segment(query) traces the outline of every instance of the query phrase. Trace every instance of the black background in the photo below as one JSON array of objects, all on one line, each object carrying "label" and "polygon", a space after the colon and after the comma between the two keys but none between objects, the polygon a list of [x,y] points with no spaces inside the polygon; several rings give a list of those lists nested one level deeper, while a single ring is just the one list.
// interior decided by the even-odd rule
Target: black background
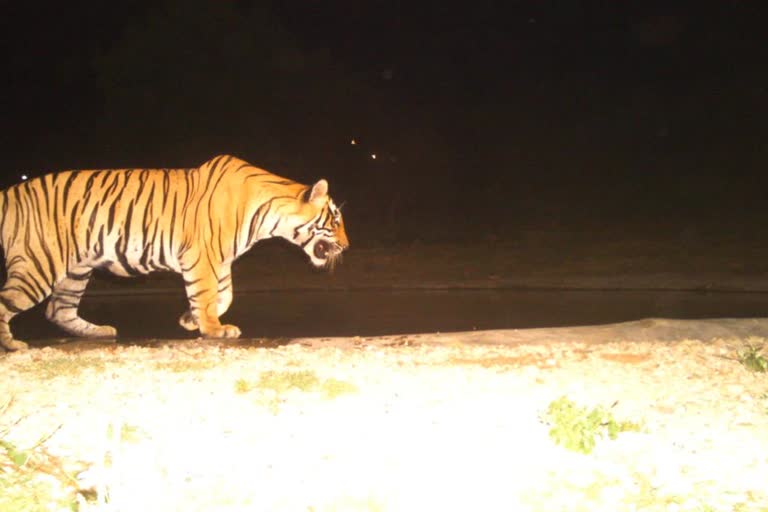
[{"label": "black background", "polygon": [[287,0],[282,2],[165,0],[154,2],[0,2],[0,31],[3,35],[0,148],[3,187],[51,171],[75,168],[194,167],[216,154],[230,153],[305,184],[325,176],[337,203],[346,202],[345,217],[353,243],[362,245],[419,240],[458,241],[513,238],[519,229],[597,229],[624,225],[628,231],[664,224],[683,234],[692,230],[761,232],[765,212],[768,163],[768,77],[767,10],[760,1],[676,2],[571,1],[433,2]]}]

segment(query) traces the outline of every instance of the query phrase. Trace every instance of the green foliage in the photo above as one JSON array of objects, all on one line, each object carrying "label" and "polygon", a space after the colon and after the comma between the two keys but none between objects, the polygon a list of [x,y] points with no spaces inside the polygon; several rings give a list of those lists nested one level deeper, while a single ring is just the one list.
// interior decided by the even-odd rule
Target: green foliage
[{"label": "green foliage", "polygon": [[73,496],[61,497],[54,497],[59,493],[54,488],[53,482],[44,479],[32,472],[19,470],[11,473],[0,472],[0,509],[4,512],[46,512],[52,510],[79,510],[77,501]]},{"label": "green foliage", "polygon": [[244,394],[256,389],[270,393],[273,399],[267,402],[273,410],[277,412],[277,405],[281,396],[288,391],[295,390],[306,392],[319,392],[329,399],[333,399],[343,394],[358,392],[357,387],[351,383],[333,378],[322,380],[312,371],[301,370],[303,371],[268,371],[261,374],[258,381],[253,382],[242,378],[235,381],[235,391],[240,394]]},{"label": "green foliage", "polygon": [[217,362],[213,360],[201,359],[190,359],[186,360],[158,361],[154,365],[157,370],[175,373],[180,373],[196,371],[204,371],[217,367]]},{"label": "green foliage", "polygon": [[235,385],[235,389],[236,393],[241,394],[247,393],[253,389],[253,384],[245,379],[241,378],[236,380]]},{"label": "green foliage", "polygon": [[755,344],[750,340],[747,340],[743,349],[738,352],[738,361],[750,371],[763,373],[768,372],[768,355],[764,354],[766,344],[764,343],[759,346]]},{"label": "green foliage", "polygon": [[70,355],[55,356],[57,357],[43,358],[42,360],[19,364],[15,367],[18,371],[31,374],[38,378],[47,380],[62,376],[76,376],[88,369],[92,369],[95,371],[103,371],[105,368],[105,362],[102,358],[94,356]]},{"label": "green foliage", "polygon": [[148,434],[139,426],[123,423],[119,424],[119,436],[115,436],[115,430],[114,426],[111,422],[107,427],[107,437],[112,440],[119,439],[120,442],[131,443],[135,443],[148,437]]},{"label": "green foliage", "polygon": [[12,443],[4,439],[0,439],[0,446],[5,452],[8,458],[15,466],[20,467],[24,466],[29,459],[30,455],[28,451],[19,449]]},{"label": "green foliage", "polygon": [[620,432],[631,431],[639,431],[640,427],[637,423],[629,421],[616,421],[609,409],[602,407],[596,407],[591,410],[576,404],[563,396],[550,403],[544,420],[551,425],[549,435],[556,443],[570,450],[588,454],[595,448],[597,437],[615,439]]},{"label": "green foliage", "polygon": [[292,389],[296,389],[302,391],[312,391],[318,388],[320,384],[320,380],[313,371],[304,370],[300,371],[268,371],[261,374],[259,380],[255,386],[262,389],[269,389],[273,390],[277,393],[282,393]]},{"label": "green foliage", "polygon": [[5,416],[11,405],[11,400],[4,404],[0,404],[0,509],[4,512],[32,512],[52,510],[77,510],[79,489],[76,481],[64,467],[64,461],[48,453],[43,445],[53,433],[37,442],[33,447],[22,449],[8,439],[11,427],[19,421],[8,421]]},{"label": "green foliage", "polygon": [[[17,446],[6,438],[9,433],[9,427],[2,427],[0,430],[0,469],[2,469],[6,460],[16,467],[23,467],[29,459],[29,453],[25,450],[21,450],[16,447]],[[8,401],[0,406],[0,415],[4,415],[11,405],[12,401],[10,398]]]},{"label": "green foliage", "polygon": [[321,387],[326,396],[330,399],[336,398],[340,395],[350,393],[354,393],[358,391],[358,388],[353,384],[348,382],[331,378],[324,381]]}]

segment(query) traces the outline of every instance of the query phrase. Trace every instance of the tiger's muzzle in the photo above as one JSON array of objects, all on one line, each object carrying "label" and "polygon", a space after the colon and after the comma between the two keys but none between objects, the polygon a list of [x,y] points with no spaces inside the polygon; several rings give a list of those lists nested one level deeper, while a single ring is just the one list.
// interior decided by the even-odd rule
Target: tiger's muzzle
[{"label": "tiger's muzzle", "polygon": [[314,244],[313,251],[314,256],[319,260],[323,261],[322,267],[328,270],[332,270],[337,264],[341,262],[343,252],[345,248],[337,242],[333,242],[326,240],[319,240]]}]

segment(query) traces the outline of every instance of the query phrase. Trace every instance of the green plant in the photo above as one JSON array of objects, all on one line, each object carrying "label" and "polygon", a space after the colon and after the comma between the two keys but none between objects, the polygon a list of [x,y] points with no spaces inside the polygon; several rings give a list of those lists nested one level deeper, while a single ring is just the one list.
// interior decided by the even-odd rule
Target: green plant
[{"label": "green plant", "polygon": [[236,393],[242,394],[247,393],[255,389],[271,392],[271,397],[267,397],[267,403],[273,411],[277,412],[282,394],[294,389],[304,392],[321,392],[327,399],[333,399],[343,394],[356,392],[357,388],[354,384],[333,378],[322,380],[312,371],[268,371],[261,374],[258,381],[253,382],[242,378],[235,381],[234,387]]},{"label": "green plant", "polygon": [[236,380],[235,385],[235,389],[236,393],[241,394],[247,393],[253,389],[253,383],[251,383],[245,379],[241,378]]},{"label": "green plant", "polygon": [[616,421],[609,409],[601,406],[590,409],[579,406],[564,396],[550,403],[545,416],[545,421],[551,425],[549,432],[550,437],[558,444],[570,450],[588,454],[595,448],[597,437],[615,439],[620,432],[640,430],[640,425],[630,421]]},{"label": "green plant", "polygon": [[767,415],[768,413],[768,392],[765,392],[758,396],[759,399],[763,401],[763,405],[765,406],[765,411]]},{"label": "green plant", "polygon": [[76,511],[78,507],[78,494],[83,495],[73,474],[74,465],[70,464],[65,469],[65,461],[52,455],[45,449],[44,444],[56,431],[39,440],[33,447],[23,449],[9,439],[11,428],[22,420],[4,421],[12,400],[8,400],[5,404],[0,404],[0,510],[11,512],[22,511],[71,510]]},{"label": "green plant", "polygon": [[213,360],[197,359],[189,359],[187,360],[180,360],[162,361],[156,362],[154,366],[157,370],[175,373],[181,373],[193,371],[202,371],[211,369],[216,367],[217,363]]},{"label": "green plant", "polygon": [[286,392],[291,389],[296,389],[302,391],[311,391],[319,387],[320,381],[314,371],[303,370],[299,371],[268,371],[261,374],[259,380],[255,386],[262,389],[270,389],[278,393]]},{"label": "green plant", "polygon": [[115,428],[113,423],[110,423],[107,427],[107,435],[108,439],[115,439],[127,443],[135,443],[143,439],[148,437],[148,434],[141,427],[134,425],[122,423],[119,424],[119,435],[115,437]]},{"label": "green plant", "polygon": [[358,387],[351,383],[333,378],[331,378],[323,381],[321,388],[327,398],[332,399],[344,394],[358,392]]},{"label": "green plant", "polygon": [[[7,437],[10,432],[10,426],[2,426],[0,429],[0,470],[7,469],[9,464],[16,467],[21,467],[25,465],[29,458],[29,453],[25,450],[18,449],[15,444],[8,440]],[[9,398],[5,403],[0,406],[0,417],[4,415],[10,408],[13,400]],[[11,422],[11,426],[19,422]]]},{"label": "green plant", "polygon": [[763,353],[766,347],[765,343],[760,344],[759,346],[750,339],[745,342],[745,347],[739,351],[737,356],[740,363],[749,370],[755,372],[768,372],[768,355]]},{"label": "green plant", "polygon": [[41,379],[47,380],[62,376],[76,376],[88,369],[92,369],[98,372],[103,371],[106,366],[104,359],[96,356],[68,355],[68,354],[43,359],[42,360],[19,364],[16,368],[18,371],[32,374]]},{"label": "green plant", "polygon": [[29,459],[30,455],[28,451],[19,449],[11,442],[4,439],[0,439],[0,446],[4,451],[9,461],[16,467],[23,467]]}]

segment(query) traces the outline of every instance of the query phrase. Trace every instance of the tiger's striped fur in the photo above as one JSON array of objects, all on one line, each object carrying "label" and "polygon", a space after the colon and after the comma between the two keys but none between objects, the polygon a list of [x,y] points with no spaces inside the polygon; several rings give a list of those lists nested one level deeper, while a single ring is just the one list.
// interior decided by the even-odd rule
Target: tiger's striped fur
[{"label": "tiger's striped fur", "polygon": [[189,331],[198,329],[204,337],[239,337],[237,326],[220,324],[219,318],[229,307],[232,300],[231,263],[260,240],[280,236],[301,247],[316,267],[332,268],[349,245],[341,213],[327,193],[328,183],[321,179],[311,187],[282,178],[231,156],[218,156],[195,169],[109,170],[65,171],[27,181],[0,192],[0,243],[5,252],[7,279],[0,293],[0,345],[11,351],[28,347],[25,343],[13,338],[8,323],[17,314],[50,297],[45,316],[73,336],[114,337],[117,331],[111,326],[94,325],[78,316],[78,306],[94,268],[104,268],[118,275],[133,276],[161,270],[182,273],[190,308],[180,317],[180,324]]}]

